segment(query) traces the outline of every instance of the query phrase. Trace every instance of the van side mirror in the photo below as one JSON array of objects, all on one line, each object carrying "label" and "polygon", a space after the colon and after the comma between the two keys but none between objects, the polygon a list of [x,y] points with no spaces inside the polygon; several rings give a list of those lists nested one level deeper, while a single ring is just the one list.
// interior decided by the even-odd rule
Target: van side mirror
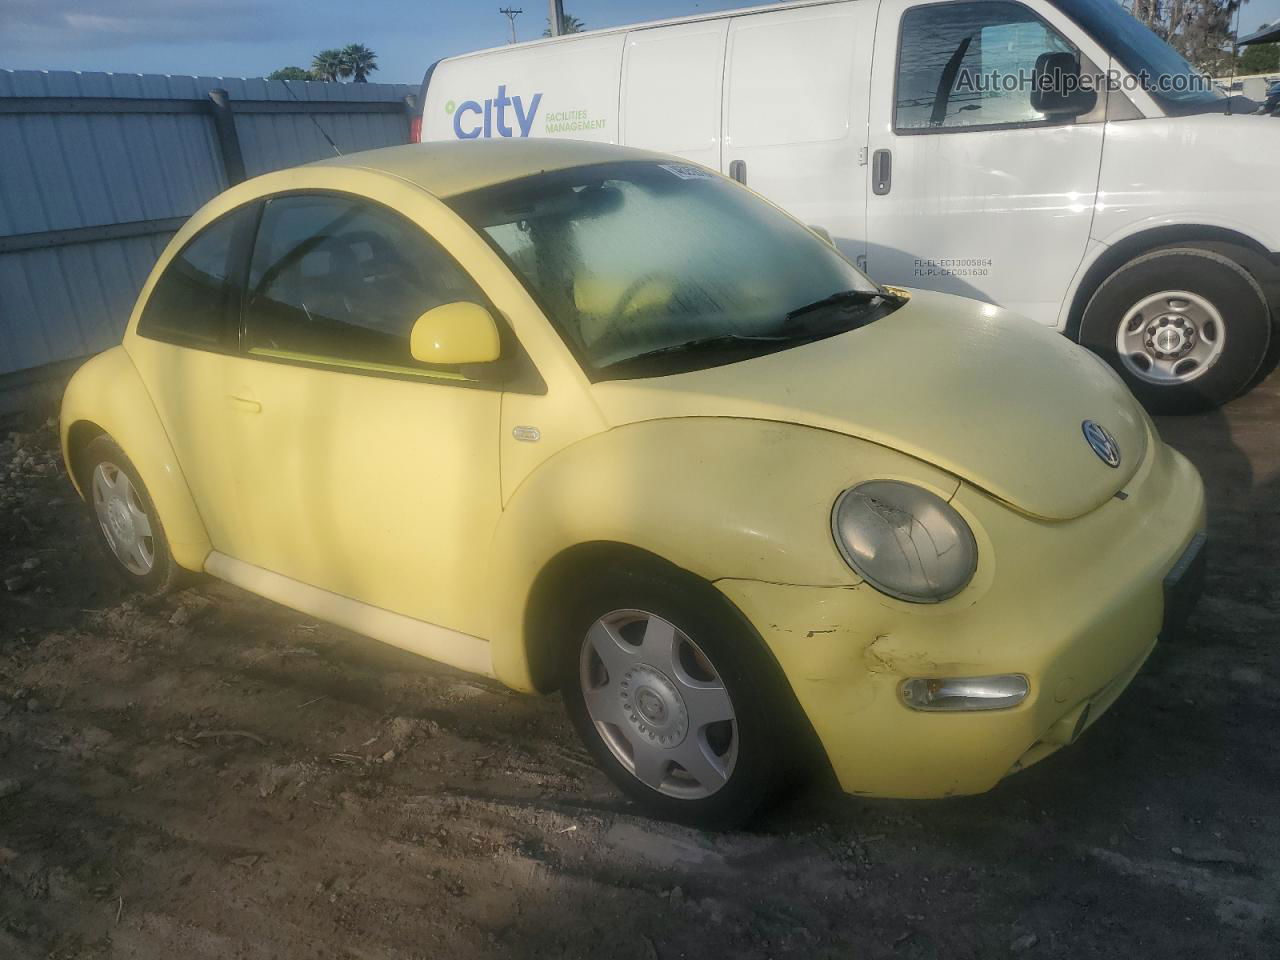
[{"label": "van side mirror", "polygon": [[440,365],[457,365],[489,363],[497,360],[501,352],[499,332],[495,320],[486,308],[472,302],[454,302],[435,307],[422,314],[412,328],[410,339],[410,354],[418,362]]},{"label": "van side mirror", "polygon": [[1097,102],[1097,91],[1082,86],[1080,60],[1076,54],[1065,52],[1039,54],[1034,67],[1034,84],[1030,97],[1031,108],[1038,112],[1055,117],[1079,116],[1093,110]]}]

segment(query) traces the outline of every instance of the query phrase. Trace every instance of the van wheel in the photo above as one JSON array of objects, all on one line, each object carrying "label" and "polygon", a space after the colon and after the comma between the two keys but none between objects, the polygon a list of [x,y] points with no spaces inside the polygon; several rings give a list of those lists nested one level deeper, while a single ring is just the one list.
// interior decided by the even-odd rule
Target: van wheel
[{"label": "van wheel", "polygon": [[1155,413],[1186,413],[1220,406],[1244,391],[1265,357],[1270,337],[1270,310],[1263,291],[1253,276],[1235,261],[1219,253],[1193,247],[1175,247],[1154,251],[1131,261],[1104,281],[1088,303],[1081,324],[1079,342],[1107,360],[1120,374],[1146,408]]},{"label": "van wheel", "polygon": [[561,656],[560,686],[569,716],[586,747],[615,784],[653,816],[706,828],[729,829],[743,824],[773,798],[795,768],[790,759],[800,753],[790,741],[786,700],[778,695],[777,671],[745,624],[674,579],[608,572],[595,578],[566,622],[572,626]]},{"label": "van wheel", "polygon": [[111,437],[100,435],[88,443],[83,460],[86,498],[92,511],[97,539],[113,569],[128,588],[149,597],[159,597],[180,586],[182,571],[172,557],[159,516],[144,485],[131,461]]}]

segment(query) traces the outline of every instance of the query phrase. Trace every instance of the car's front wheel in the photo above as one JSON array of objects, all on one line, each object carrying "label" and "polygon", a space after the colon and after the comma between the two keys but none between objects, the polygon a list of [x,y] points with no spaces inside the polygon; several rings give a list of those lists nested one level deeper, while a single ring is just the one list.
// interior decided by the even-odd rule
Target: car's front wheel
[{"label": "car's front wheel", "polygon": [[146,488],[132,463],[117,443],[107,435],[95,437],[86,447],[82,459],[86,498],[92,509],[97,538],[114,570],[128,588],[148,596],[161,596],[178,586],[182,571],[173,558],[165,538],[163,526]]},{"label": "car's front wheel", "polygon": [[655,816],[694,825],[724,829],[742,824],[767,802],[795,769],[792,715],[778,686],[779,675],[748,628],[719,605],[669,579],[616,573],[602,575],[587,591],[574,616],[562,659],[561,690],[572,722],[596,761],[623,791]]}]

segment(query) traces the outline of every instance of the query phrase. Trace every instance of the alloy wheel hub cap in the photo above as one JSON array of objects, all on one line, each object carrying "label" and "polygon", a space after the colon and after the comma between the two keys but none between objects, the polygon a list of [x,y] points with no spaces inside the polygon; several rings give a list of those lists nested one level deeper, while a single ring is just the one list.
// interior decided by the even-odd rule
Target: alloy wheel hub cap
[{"label": "alloy wheel hub cap", "polygon": [[125,544],[131,543],[136,537],[132,518],[124,501],[118,498],[112,498],[107,505],[107,520],[114,538],[120,543]]},{"label": "alloy wheel hub cap", "polygon": [[636,733],[653,744],[663,747],[673,747],[682,743],[688,733],[689,725],[687,708],[674,683],[658,670],[646,664],[639,664],[627,670],[618,686],[623,704],[624,714]]},{"label": "alloy wheel hub cap", "polygon": [[91,481],[93,507],[107,546],[128,571],[141,577],[152,571],[155,561],[155,548],[150,520],[140,502],[137,492],[125,474],[106,460],[95,466]]}]

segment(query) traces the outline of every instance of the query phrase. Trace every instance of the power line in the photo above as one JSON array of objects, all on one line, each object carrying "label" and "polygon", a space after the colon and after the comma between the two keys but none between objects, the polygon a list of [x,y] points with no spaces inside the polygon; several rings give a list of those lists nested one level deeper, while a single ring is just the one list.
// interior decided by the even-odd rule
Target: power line
[{"label": "power line", "polygon": [[517,40],[515,24],[515,17],[524,11],[521,9],[508,8],[500,8],[499,12],[507,17],[509,21],[511,38],[510,42],[514,44]]},{"label": "power line", "polygon": [[[324,139],[326,140],[337,156],[342,157],[342,152],[334,141],[324,129],[314,115],[309,112],[303,111],[308,117]],[[282,80],[285,89],[294,100],[300,103],[304,103],[293,90],[290,86],[290,81]]]}]

